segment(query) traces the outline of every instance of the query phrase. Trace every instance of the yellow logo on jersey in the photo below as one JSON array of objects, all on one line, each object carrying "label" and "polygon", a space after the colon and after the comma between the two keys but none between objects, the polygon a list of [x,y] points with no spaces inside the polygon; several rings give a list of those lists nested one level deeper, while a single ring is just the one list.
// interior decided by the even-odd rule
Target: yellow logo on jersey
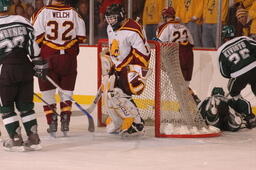
[{"label": "yellow logo on jersey", "polygon": [[114,57],[118,57],[120,55],[119,48],[119,44],[118,40],[114,39],[111,44],[110,47],[110,55]]}]

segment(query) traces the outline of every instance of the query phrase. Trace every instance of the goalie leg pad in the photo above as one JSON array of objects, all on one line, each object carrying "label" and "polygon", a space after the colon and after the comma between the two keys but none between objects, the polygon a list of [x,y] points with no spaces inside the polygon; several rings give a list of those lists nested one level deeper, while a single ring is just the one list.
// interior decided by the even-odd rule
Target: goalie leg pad
[{"label": "goalie leg pad", "polygon": [[106,121],[106,129],[107,133],[119,133],[121,125],[122,125],[122,118],[118,115],[117,115],[113,109],[109,109],[108,112],[109,116]]},{"label": "goalie leg pad", "polygon": [[101,54],[101,60],[102,74],[103,76],[107,75],[111,72],[111,68],[112,69],[114,64],[113,63],[110,57],[108,49],[104,50],[103,50]]},{"label": "goalie leg pad", "polygon": [[[119,130],[124,131],[128,130],[129,128],[133,126],[134,122],[136,124],[140,124],[142,123],[142,119],[140,117],[138,110],[136,106],[131,99],[131,97],[123,93],[121,89],[117,88],[114,88],[113,91],[108,92],[107,105],[109,113],[109,115],[112,119],[114,124],[115,124],[114,128],[118,128],[116,127],[119,126]],[[121,119],[121,124],[120,122]]]}]

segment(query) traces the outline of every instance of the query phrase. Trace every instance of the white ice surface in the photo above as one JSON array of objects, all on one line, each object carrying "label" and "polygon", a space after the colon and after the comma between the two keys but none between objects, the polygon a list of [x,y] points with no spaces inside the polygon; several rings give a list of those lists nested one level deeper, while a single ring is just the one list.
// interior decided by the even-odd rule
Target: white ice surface
[{"label": "white ice surface", "polygon": [[[73,116],[71,121],[69,137],[62,137],[59,131],[56,139],[49,137],[46,131],[47,126],[45,118],[41,109],[36,109],[38,113],[39,132],[42,142],[43,149],[39,151],[18,153],[14,152],[7,152],[0,148],[0,170],[145,170],[236,170],[256,170],[256,129],[251,130],[245,129],[235,133],[225,132],[221,137],[189,139],[170,139],[156,138],[149,134],[143,137],[131,139],[123,139],[118,136],[105,134],[105,128],[97,128],[95,133],[89,133],[87,130],[87,119],[85,115]],[[1,120],[0,127],[2,134],[2,138],[8,138],[4,129]],[[147,127],[148,132],[152,132],[152,128]]]}]

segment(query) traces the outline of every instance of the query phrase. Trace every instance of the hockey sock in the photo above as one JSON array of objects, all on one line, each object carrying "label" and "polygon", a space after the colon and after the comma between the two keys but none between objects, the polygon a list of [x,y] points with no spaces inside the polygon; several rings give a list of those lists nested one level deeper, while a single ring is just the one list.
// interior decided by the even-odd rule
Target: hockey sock
[{"label": "hockey sock", "polygon": [[45,114],[46,114],[47,124],[50,125],[52,121],[52,116],[53,118],[52,114],[53,116],[54,112],[52,109],[55,109],[56,111],[56,104],[52,104],[48,106],[46,105],[43,106]]},{"label": "hockey sock", "polygon": [[16,130],[20,127],[19,124],[19,120],[17,114],[14,112],[10,112],[12,113],[4,113],[2,116],[3,122],[8,133],[11,139],[12,137],[12,140],[17,133]]},{"label": "hockey sock", "polygon": [[32,133],[37,133],[33,131],[35,130],[32,130],[32,126],[33,127],[37,126],[37,121],[36,119],[34,110],[31,110],[27,111],[22,111],[20,117],[21,115],[22,122],[23,124],[27,135],[29,136]]}]

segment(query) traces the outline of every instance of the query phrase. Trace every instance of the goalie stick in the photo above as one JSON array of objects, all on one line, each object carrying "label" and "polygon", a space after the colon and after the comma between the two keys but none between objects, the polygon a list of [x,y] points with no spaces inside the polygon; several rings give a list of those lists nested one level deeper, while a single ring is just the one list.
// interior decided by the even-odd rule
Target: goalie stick
[{"label": "goalie stick", "polygon": [[[93,132],[95,131],[95,127],[93,118],[90,114],[87,109],[85,109],[79,104],[70,96],[65,94],[62,88],[61,88],[48,76],[46,76],[47,80],[58,89],[61,93],[67,97],[73,102],[74,102],[74,103],[80,111],[81,111],[87,116],[89,125],[88,130],[88,131]],[[89,111],[93,111],[91,110],[93,109],[89,110]],[[97,99],[98,94],[96,97]],[[100,98],[99,96],[98,98]]]}]

